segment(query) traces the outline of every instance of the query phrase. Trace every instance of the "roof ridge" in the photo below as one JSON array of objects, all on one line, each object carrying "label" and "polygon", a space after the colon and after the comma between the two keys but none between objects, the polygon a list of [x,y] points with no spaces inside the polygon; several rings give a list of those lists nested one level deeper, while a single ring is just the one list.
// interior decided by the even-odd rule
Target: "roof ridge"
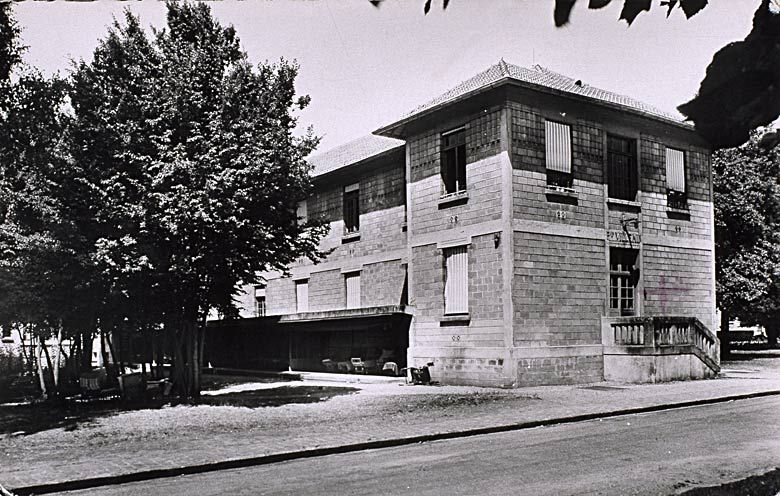
[{"label": "roof ridge", "polygon": [[398,121],[377,130],[379,134],[392,136],[391,128],[419,114],[461,98],[467,95],[484,90],[504,79],[509,79],[536,86],[601,102],[602,104],[615,105],[631,111],[678,124],[684,124],[683,119],[672,112],[658,108],[626,95],[586,84],[581,80],[554,71],[539,64],[535,64],[530,67],[520,66],[506,62],[502,57],[497,63],[469,78],[462,81],[445,92],[405,113]]},{"label": "roof ridge", "polygon": [[509,69],[506,62],[502,57],[499,62],[498,64],[501,70],[502,75],[506,77],[510,75]]}]

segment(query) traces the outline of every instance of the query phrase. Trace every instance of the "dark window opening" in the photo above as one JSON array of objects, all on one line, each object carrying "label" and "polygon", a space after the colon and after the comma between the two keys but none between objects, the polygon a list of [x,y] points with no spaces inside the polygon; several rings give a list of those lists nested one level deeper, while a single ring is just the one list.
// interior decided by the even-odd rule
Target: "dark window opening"
[{"label": "dark window opening", "polygon": [[346,187],[343,197],[343,213],[345,229],[345,234],[350,234],[359,232],[359,219],[360,215],[359,206],[359,189],[356,188],[348,191]]},{"label": "dark window opening", "polygon": [[442,135],[441,148],[441,174],[444,185],[445,194],[449,195],[466,191],[466,160],[465,129],[460,130]]},{"label": "dark window opening", "polygon": [[570,173],[561,172],[549,169],[547,169],[547,185],[552,186],[564,188],[573,188],[573,175]]},{"label": "dark window opening", "polygon": [[610,198],[632,201],[636,200],[636,195],[638,188],[638,182],[636,166],[636,153],[635,140],[628,139],[614,136],[608,136],[608,194]]},{"label": "dark window opening", "polygon": [[609,293],[610,309],[615,313],[619,313],[619,315],[635,315],[635,291],[639,275],[639,271],[637,265],[637,250],[618,248],[610,248],[610,284]]},{"label": "dark window opening", "polygon": [[266,315],[266,296],[256,296],[255,313],[257,317],[262,317]]}]

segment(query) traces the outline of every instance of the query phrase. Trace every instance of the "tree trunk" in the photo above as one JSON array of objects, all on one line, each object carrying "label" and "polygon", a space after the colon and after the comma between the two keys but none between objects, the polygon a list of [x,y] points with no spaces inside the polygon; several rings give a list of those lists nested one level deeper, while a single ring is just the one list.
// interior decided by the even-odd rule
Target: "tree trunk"
[{"label": "tree trunk", "polygon": [[101,329],[100,334],[100,351],[103,368],[108,369],[109,362],[108,353],[106,345],[106,338],[105,331]]},{"label": "tree trunk", "polygon": [[54,363],[54,366],[52,370],[53,376],[53,381],[55,389],[59,389],[60,368],[61,360],[61,353],[62,331],[62,323],[60,320],[58,327],[57,339],[56,344],[56,351]]},{"label": "tree trunk", "polygon": [[39,337],[36,342],[36,367],[40,384],[42,397],[44,400],[48,398],[48,394],[47,390],[44,376],[43,372],[42,359],[42,345]]},{"label": "tree trunk", "polygon": [[80,371],[87,371],[91,370],[92,366],[92,358],[93,336],[92,332],[85,332],[80,334],[81,345],[80,366]]},{"label": "tree trunk", "polygon": [[731,355],[731,347],[729,339],[729,325],[730,315],[728,311],[722,309],[721,315],[720,330],[719,334],[720,342],[720,360],[729,359]]}]

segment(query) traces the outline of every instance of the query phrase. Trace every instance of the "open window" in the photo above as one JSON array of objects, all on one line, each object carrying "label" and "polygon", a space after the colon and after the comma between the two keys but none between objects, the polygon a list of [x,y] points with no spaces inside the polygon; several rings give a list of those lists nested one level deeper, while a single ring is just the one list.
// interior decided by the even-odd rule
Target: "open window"
[{"label": "open window", "polygon": [[466,159],[465,128],[459,128],[442,134],[441,139],[441,175],[444,188],[444,196],[451,195],[456,195],[465,192],[467,187],[466,176]]},{"label": "open window", "polygon": [[355,183],[344,187],[343,201],[344,234],[347,235],[359,233],[360,225],[359,183]]}]

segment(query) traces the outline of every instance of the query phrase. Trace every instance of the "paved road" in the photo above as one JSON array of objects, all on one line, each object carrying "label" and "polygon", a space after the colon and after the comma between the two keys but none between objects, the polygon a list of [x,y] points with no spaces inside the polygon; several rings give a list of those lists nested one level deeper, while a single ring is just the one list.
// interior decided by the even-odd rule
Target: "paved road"
[{"label": "paved road", "polygon": [[780,397],[762,398],[549,427],[293,461],[247,469],[232,470],[73,492],[66,494],[114,495],[163,494],[167,496],[196,494],[201,495],[378,495],[382,494],[427,495],[521,494],[527,495],[604,494],[674,494],[699,485],[713,485],[768,471],[780,465],[780,424],[777,420]]}]

